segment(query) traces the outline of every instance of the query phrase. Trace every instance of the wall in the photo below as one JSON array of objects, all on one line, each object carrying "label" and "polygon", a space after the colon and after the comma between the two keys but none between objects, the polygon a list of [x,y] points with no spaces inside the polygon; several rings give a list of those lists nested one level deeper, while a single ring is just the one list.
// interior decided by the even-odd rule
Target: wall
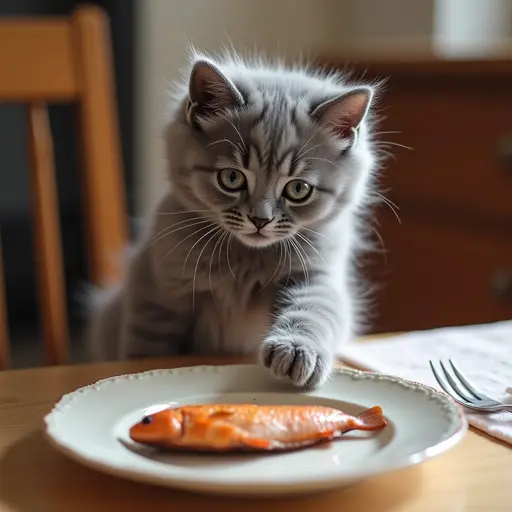
[{"label": "wall", "polygon": [[512,35],[512,0],[436,0],[433,23],[434,31],[434,47],[441,55],[456,55],[460,57],[468,56],[485,56],[493,53],[498,54],[503,52],[510,53],[510,39]]},{"label": "wall", "polygon": [[431,34],[434,8],[434,2],[430,0],[417,0],[406,2],[399,0],[355,0],[341,2],[344,6],[345,18],[350,20],[349,25],[351,42],[360,45],[366,45],[368,41],[386,41],[397,37],[404,38],[426,38]]}]

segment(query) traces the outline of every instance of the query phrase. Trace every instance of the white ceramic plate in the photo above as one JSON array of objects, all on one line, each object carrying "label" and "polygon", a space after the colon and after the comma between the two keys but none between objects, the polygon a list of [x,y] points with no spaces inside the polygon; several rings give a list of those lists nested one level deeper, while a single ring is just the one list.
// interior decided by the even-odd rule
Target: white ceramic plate
[{"label": "white ceramic plate", "polygon": [[[393,377],[351,370],[338,370],[322,388],[305,393],[295,390],[285,382],[273,380],[265,369],[251,365],[201,366],[148,372],[109,378],[66,395],[45,418],[46,435],[57,448],[81,463],[106,473],[139,481],[195,491],[229,494],[267,495],[308,493],[344,486],[368,477],[418,463],[446,451],[461,440],[467,429],[467,423],[458,406],[450,399],[430,388]],[[323,445],[289,453],[265,455],[225,455],[165,454],[133,443],[128,436],[128,428],[146,413],[165,406],[210,402],[276,404],[324,404],[354,414],[375,405],[381,405],[389,422],[387,427],[377,433],[348,433],[339,440]]]}]

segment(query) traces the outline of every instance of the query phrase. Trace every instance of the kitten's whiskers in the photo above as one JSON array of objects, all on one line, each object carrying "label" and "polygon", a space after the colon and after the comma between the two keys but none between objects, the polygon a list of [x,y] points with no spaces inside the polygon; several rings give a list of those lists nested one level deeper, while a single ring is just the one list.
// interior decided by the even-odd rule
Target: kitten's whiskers
[{"label": "kitten's whiskers", "polygon": [[[192,288],[192,311],[196,310],[195,309],[195,287],[197,271],[199,264],[201,258],[204,251],[213,238],[218,235],[223,228],[220,226],[216,226],[218,227],[214,228],[205,235],[207,235],[213,232],[212,236],[205,242],[199,254],[194,268]],[[214,301],[216,302],[215,296]],[[202,238],[205,236],[201,237]]]},{"label": "kitten's whiskers", "polygon": [[229,253],[232,240],[232,234],[230,234],[229,237],[226,249],[227,260],[228,266],[229,269],[231,274],[235,280],[236,281],[238,281],[238,279],[235,275],[234,273],[230,262]]},{"label": "kitten's whiskers", "polygon": [[301,248],[295,239],[291,238],[289,240],[296,253],[301,265],[305,279],[306,279],[306,295],[307,295],[309,283],[309,273],[307,267],[306,261],[301,252],[300,251]]},{"label": "kitten's whiskers", "polygon": [[387,256],[383,239],[377,228],[370,224],[370,227],[372,231],[377,237],[379,241],[382,251],[384,253],[385,261],[386,266],[388,263]]},{"label": "kitten's whiskers", "polygon": [[226,229],[225,232],[223,236],[222,235],[222,240],[218,253],[218,263],[219,273],[222,281],[223,278],[222,265],[221,259],[222,249],[222,248],[227,237],[228,237],[229,233]]},{"label": "kitten's whiskers", "polygon": [[291,248],[290,244],[289,239],[285,239],[285,248],[286,252],[285,259],[288,255],[289,265],[288,273],[285,285],[286,287],[288,285],[292,270],[292,261]]},{"label": "kitten's whiskers", "polygon": [[304,151],[299,155],[298,154],[297,158],[302,158],[309,153],[315,149],[320,147],[324,145],[323,143],[321,144],[317,144]]},{"label": "kitten's whiskers", "polygon": [[238,129],[228,117],[224,115],[223,118],[233,127],[237,134],[241,142],[243,152],[248,153],[247,147]]},{"label": "kitten's whiskers", "polygon": [[326,162],[334,166],[334,167],[338,167],[338,164],[328,159],[327,159],[320,157],[306,157],[302,159],[305,160],[316,160]]},{"label": "kitten's whiskers", "polygon": [[302,157],[304,153],[303,152],[307,146],[311,141],[317,134],[319,131],[321,127],[319,126],[307,140],[301,148],[298,153],[297,158],[298,159]]},{"label": "kitten's whiskers", "polygon": [[403,132],[399,131],[382,131],[380,132],[376,132],[371,135],[373,135],[375,136],[389,134],[400,134]]},{"label": "kitten's whiskers", "polygon": [[182,271],[182,277],[184,274],[186,265],[189,257],[193,250],[198,244],[198,243],[212,232],[214,228],[219,227],[214,222],[214,227],[209,231],[200,236],[194,243],[189,250],[183,264]]},{"label": "kitten's whiskers", "polygon": [[272,275],[266,283],[260,290],[259,293],[260,293],[271,283],[281,267],[281,263],[283,256],[283,246],[281,242],[278,242],[279,247],[280,251],[279,260],[277,264],[273,274]]},{"label": "kitten's whiskers", "polygon": [[183,210],[185,211],[171,212],[152,212],[153,214],[158,215],[175,215],[198,213],[210,212],[210,210]]},{"label": "kitten's whiskers", "polygon": [[206,145],[206,147],[210,147],[217,144],[225,142],[231,144],[238,152],[240,148],[232,141],[228,139],[221,139],[210,143]]},{"label": "kitten's whiskers", "polygon": [[307,237],[303,234],[299,232],[297,232],[296,235],[306,242],[317,254],[322,260],[323,262],[327,264],[327,263],[323,257],[317,249]]},{"label": "kitten's whiskers", "polygon": [[160,262],[160,265],[162,265],[166,258],[180,245],[188,239],[193,236],[210,227],[215,224],[211,221],[210,224],[199,228],[180,241],[171,248]]},{"label": "kitten's whiskers", "polygon": [[375,192],[376,195],[381,198],[384,203],[388,206],[395,216],[400,224],[401,224],[401,220],[398,213],[399,209],[399,208],[394,202],[390,200],[386,197],[378,192]]},{"label": "kitten's whiskers", "polygon": [[331,238],[326,235],[312,229],[303,226],[302,225],[300,229],[310,232],[314,233],[314,234],[325,238],[331,241],[332,241],[332,238]]},{"label": "kitten's whiskers", "polygon": [[306,258],[310,268],[311,266],[312,268],[312,263],[308,253],[307,252],[302,245],[299,240],[295,240],[297,244],[301,250],[303,257],[305,257],[304,261],[306,262]]},{"label": "kitten's whiskers", "polygon": [[390,141],[378,141],[374,144],[377,146],[384,147],[389,146],[393,146],[398,147],[409,150],[413,151],[413,148],[402,144]]},{"label": "kitten's whiskers", "polygon": [[[182,221],[163,229],[156,235],[153,238],[150,242],[144,249],[141,254],[148,250],[151,246],[170,235],[181,230],[203,224],[211,221],[207,219],[199,220],[197,218],[193,219],[187,219],[186,221]],[[190,222],[190,224],[187,224],[180,227],[175,227],[181,224],[186,222]]]},{"label": "kitten's whiskers", "polygon": [[[215,294],[213,290],[212,279],[212,264],[217,248],[222,241],[223,241],[227,233],[224,229],[224,233],[221,234],[217,240],[213,248],[210,258],[208,274],[209,285],[210,287],[210,291],[214,300],[214,301],[220,310],[220,306],[216,298]],[[219,249],[219,253],[220,255],[220,251]]]}]

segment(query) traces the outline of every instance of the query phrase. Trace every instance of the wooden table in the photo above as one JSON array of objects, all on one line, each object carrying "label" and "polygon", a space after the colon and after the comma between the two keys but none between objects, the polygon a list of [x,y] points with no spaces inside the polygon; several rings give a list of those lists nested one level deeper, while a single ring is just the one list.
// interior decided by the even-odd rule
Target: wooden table
[{"label": "wooden table", "polygon": [[241,361],[197,358],[131,362],[127,363],[85,365],[0,372],[0,512],[27,511],[59,512],[164,511],[169,512],[218,511],[271,512],[279,510],[289,511],[386,512],[461,512],[465,511],[494,512],[512,510],[512,447],[495,441],[472,430],[463,442],[448,453],[421,465],[384,476],[373,478],[341,491],[307,498],[271,500],[251,500],[218,498],[188,494],[168,489],[133,483],[107,476],[85,468],[69,460],[48,445],[41,432],[42,419],[61,395],[101,378],[123,373],[194,364],[221,364]]}]

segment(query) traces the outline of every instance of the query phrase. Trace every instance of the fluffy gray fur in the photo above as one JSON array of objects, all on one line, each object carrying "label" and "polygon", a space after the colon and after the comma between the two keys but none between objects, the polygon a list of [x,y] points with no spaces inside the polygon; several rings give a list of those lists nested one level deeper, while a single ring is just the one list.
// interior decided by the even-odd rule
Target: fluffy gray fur
[{"label": "fluffy gray fur", "polygon": [[358,307],[356,257],[363,245],[360,218],[371,198],[371,180],[378,161],[371,135],[371,116],[375,95],[374,86],[346,82],[342,76],[249,61],[236,57],[215,60],[195,52],[183,84],[171,106],[166,130],[169,188],[153,212],[130,260],[126,279],[101,302],[94,315],[90,333],[90,349],[95,360],[186,354],[259,354],[260,361],[274,376],[288,378],[298,387],[322,385],[329,376],[338,348],[355,334],[363,311]]}]

